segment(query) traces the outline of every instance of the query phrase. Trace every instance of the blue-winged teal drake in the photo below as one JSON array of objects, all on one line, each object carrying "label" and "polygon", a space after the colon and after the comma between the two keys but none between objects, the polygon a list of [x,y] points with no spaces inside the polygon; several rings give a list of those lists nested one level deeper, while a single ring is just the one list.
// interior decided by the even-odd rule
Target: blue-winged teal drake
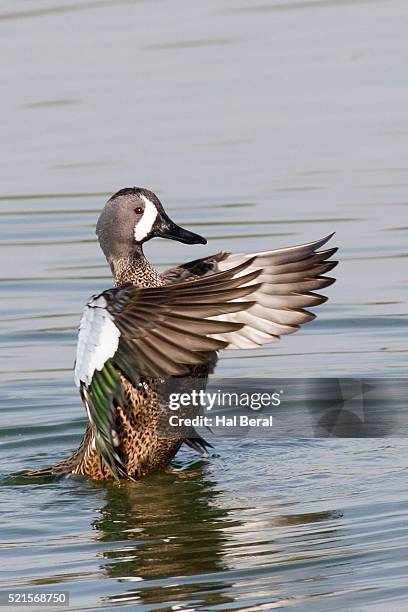
[{"label": "blue-winged teal drake", "polygon": [[70,458],[54,466],[26,473],[32,475],[70,473],[88,475],[95,479],[116,478],[136,478],[167,465],[184,442],[201,452],[206,450],[206,442],[200,438],[186,439],[162,439],[156,435],[157,414],[157,390],[155,381],[165,378],[196,375],[205,376],[213,370],[220,349],[255,348],[298,330],[300,325],[316,317],[305,309],[322,303],[328,299],[314,292],[330,285],[335,279],[323,276],[338,263],[329,259],[337,249],[319,250],[332,236],[306,244],[251,254],[232,254],[225,252],[186,263],[160,274],[147,260],[143,252],[143,244],[154,237],[163,237],[189,244],[206,244],[206,239],[178,226],[168,217],[156,195],[147,189],[133,187],[120,190],[107,202],[97,222],[96,233],[115,280],[114,287],[92,297],[85,307],[80,325],[75,371],[75,379],[89,419],[89,424],[78,449]]}]

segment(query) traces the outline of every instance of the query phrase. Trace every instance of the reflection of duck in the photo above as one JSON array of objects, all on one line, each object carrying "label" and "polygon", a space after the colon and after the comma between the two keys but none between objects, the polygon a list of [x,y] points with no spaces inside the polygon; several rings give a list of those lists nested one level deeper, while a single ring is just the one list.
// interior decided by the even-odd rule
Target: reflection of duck
[{"label": "reflection of duck", "polygon": [[333,545],[339,538],[338,523],[343,514],[335,510],[296,511],[298,504],[273,502],[261,496],[250,499],[233,482],[228,489],[219,490],[209,476],[196,466],[195,471],[167,474],[157,473],[137,483],[124,483],[120,486],[112,482],[92,483],[103,491],[106,501],[93,525],[99,546],[102,550],[101,571],[107,577],[114,580],[108,598],[116,603],[139,604],[153,610],[160,604],[169,609],[171,604],[202,609],[230,609],[237,600],[242,604],[242,596],[250,587],[261,596],[269,577],[268,595],[273,588],[273,601],[285,593],[279,586],[280,570],[297,573],[299,562],[306,565],[309,559],[315,568],[320,561],[318,574],[324,573],[323,569],[333,553]]},{"label": "reflection of duck", "polygon": [[234,255],[223,253],[191,262],[159,274],[144,257],[143,244],[152,237],[160,236],[191,244],[206,244],[205,238],[179,227],[169,219],[156,195],[142,188],[125,188],[109,199],[98,220],[97,235],[115,278],[115,287],[92,298],[85,308],[80,327],[75,375],[90,423],[79,448],[69,460],[29,474],[68,473],[87,474],[97,479],[113,477],[135,478],[167,465],[184,441],[201,451],[206,449],[202,438],[161,438],[157,435],[159,379],[184,376],[205,378],[215,365],[218,350],[225,348],[253,348],[277,340],[280,336],[297,331],[300,325],[315,317],[303,308],[321,304],[326,298],[311,291],[328,286],[334,279],[321,276],[337,264],[328,260],[336,250],[317,251],[330,237],[308,244],[250,255]]},{"label": "reflection of duck", "polygon": [[[97,532],[99,541],[108,543],[103,556],[102,570],[110,578],[120,579],[125,578],[130,590],[122,595],[128,604],[130,598],[141,600],[147,605],[166,600],[181,599],[190,593],[193,584],[184,584],[178,577],[224,572],[228,567],[223,558],[222,552],[223,544],[228,538],[221,529],[227,524],[231,526],[227,511],[216,504],[218,494],[211,481],[197,467],[194,472],[171,474],[156,474],[138,483],[125,483],[120,487],[113,483],[94,483],[95,487],[102,487],[106,495],[106,502],[93,526]],[[200,584],[201,597],[210,598],[213,603],[226,604],[230,598],[209,588],[205,596],[205,584],[201,579]],[[151,587],[148,581],[164,580],[171,577],[173,585],[152,583]],[[121,594],[114,598],[120,602]],[[231,586],[223,580],[223,586]]]}]

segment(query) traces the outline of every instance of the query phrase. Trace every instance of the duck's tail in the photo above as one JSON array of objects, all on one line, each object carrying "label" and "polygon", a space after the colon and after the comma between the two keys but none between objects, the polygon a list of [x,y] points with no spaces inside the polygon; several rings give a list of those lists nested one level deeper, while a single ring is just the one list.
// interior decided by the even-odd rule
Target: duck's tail
[{"label": "duck's tail", "polygon": [[56,475],[62,475],[72,473],[72,468],[68,465],[68,461],[66,460],[52,466],[31,470],[25,470],[18,472],[19,477],[20,476],[35,477],[39,476]]},{"label": "duck's tail", "polygon": [[214,448],[212,444],[203,439],[202,437],[198,436],[199,437],[189,438],[184,440],[184,443],[205,457],[209,456],[208,448]]}]

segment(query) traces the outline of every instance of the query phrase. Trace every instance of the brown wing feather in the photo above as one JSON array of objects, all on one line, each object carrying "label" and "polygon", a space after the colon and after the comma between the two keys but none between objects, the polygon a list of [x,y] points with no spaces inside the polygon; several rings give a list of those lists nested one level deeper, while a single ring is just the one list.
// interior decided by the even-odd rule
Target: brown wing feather
[{"label": "brown wing feather", "polygon": [[[331,285],[336,279],[324,276],[336,266],[338,262],[329,260],[336,253],[337,248],[318,251],[334,234],[314,242],[265,252],[250,254],[232,254],[222,252],[210,257],[192,261],[167,271],[162,275],[167,283],[174,284],[185,278],[186,284],[199,277],[208,284],[214,275],[227,272],[244,264],[250,262],[249,267],[235,273],[235,281],[240,287],[240,276],[244,274],[248,277],[246,284],[250,286],[256,283],[262,285],[249,293],[248,297],[242,296],[241,301],[251,300],[256,303],[247,309],[240,308],[233,312],[215,314],[217,320],[242,323],[242,328],[230,332],[217,334],[213,336],[228,343],[228,348],[252,348],[277,340],[283,335],[297,331],[300,325],[314,319],[315,315],[304,309],[322,304],[328,298],[315,292]],[[250,274],[254,274],[254,278],[250,281]],[[208,316],[203,309],[202,316]],[[206,284],[200,290],[205,291]]]},{"label": "brown wing feather", "polygon": [[250,295],[250,300],[257,303],[244,311],[217,316],[217,319],[239,322],[243,324],[242,329],[226,334],[216,334],[215,337],[229,343],[227,348],[255,348],[264,344],[278,340],[281,336],[297,331],[301,325],[316,318],[314,314],[306,310],[306,308],[324,303],[328,298],[315,292],[332,284],[336,279],[323,275],[334,268],[338,262],[334,261],[326,261],[338,250],[334,248],[323,251],[316,251],[332,237],[331,235],[323,239],[302,245],[248,255],[230,255],[218,263],[220,270],[224,271],[244,261],[251,260],[251,265],[246,270],[246,274],[256,270],[262,270],[256,281],[263,284]]},{"label": "brown wing feather", "polygon": [[108,304],[107,308],[120,332],[119,347],[113,360],[132,382],[136,382],[140,376],[166,376],[186,373],[190,366],[204,363],[208,357],[208,353],[226,347],[227,341],[215,337],[216,334],[224,334],[239,330],[245,324],[237,321],[211,320],[210,317],[229,314],[247,309],[254,305],[249,296],[262,287],[256,280],[263,270],[245,271],[253,264],[253,259],[249,258],[244,262],[240,262],[235,266],[205,278],[186,281],[179,281],[167,286],[145,289],[127,285],[108,291],[103,294]]}]

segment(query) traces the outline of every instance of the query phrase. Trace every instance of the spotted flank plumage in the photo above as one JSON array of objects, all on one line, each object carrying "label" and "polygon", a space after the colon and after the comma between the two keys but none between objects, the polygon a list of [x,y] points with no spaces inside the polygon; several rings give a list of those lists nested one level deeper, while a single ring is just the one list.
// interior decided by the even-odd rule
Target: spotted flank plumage
[{"label": "spotted flank plumage", "polygon": [[206,457],[211,446],[202,437],[162,439],[157,434],[157,424],[163,401],[158,392],[159,382],[174,377],[206,379],[215,366],[218,354],[222,349],[257,348],[298,330],[300,326],[316,317],[308,309],[326,301],[325,297],[315,292],[329,286],[335,279],[324,276],[338,263],[330,260],[337,249],[319,250],[331,237],[297,246],[251,254],[232,254],[223,252],[172,268],[160,275],[144,258],[142,243],[149,238],[160,236],[188,243],[206,243],[204,238],[177,226],[169,219],[156,195],[141,188],[125,188],[109,200],[98,221],[97,232],[99,240],[115,278],[115,286],[90,299],[85,307],[80,323],[74,376],[90,422],[81,444],[72,457],[50,468],[28,472],[29,475],[65,473],[86,474],[94,478],[136,478],[167,465],[183,442]]}]

